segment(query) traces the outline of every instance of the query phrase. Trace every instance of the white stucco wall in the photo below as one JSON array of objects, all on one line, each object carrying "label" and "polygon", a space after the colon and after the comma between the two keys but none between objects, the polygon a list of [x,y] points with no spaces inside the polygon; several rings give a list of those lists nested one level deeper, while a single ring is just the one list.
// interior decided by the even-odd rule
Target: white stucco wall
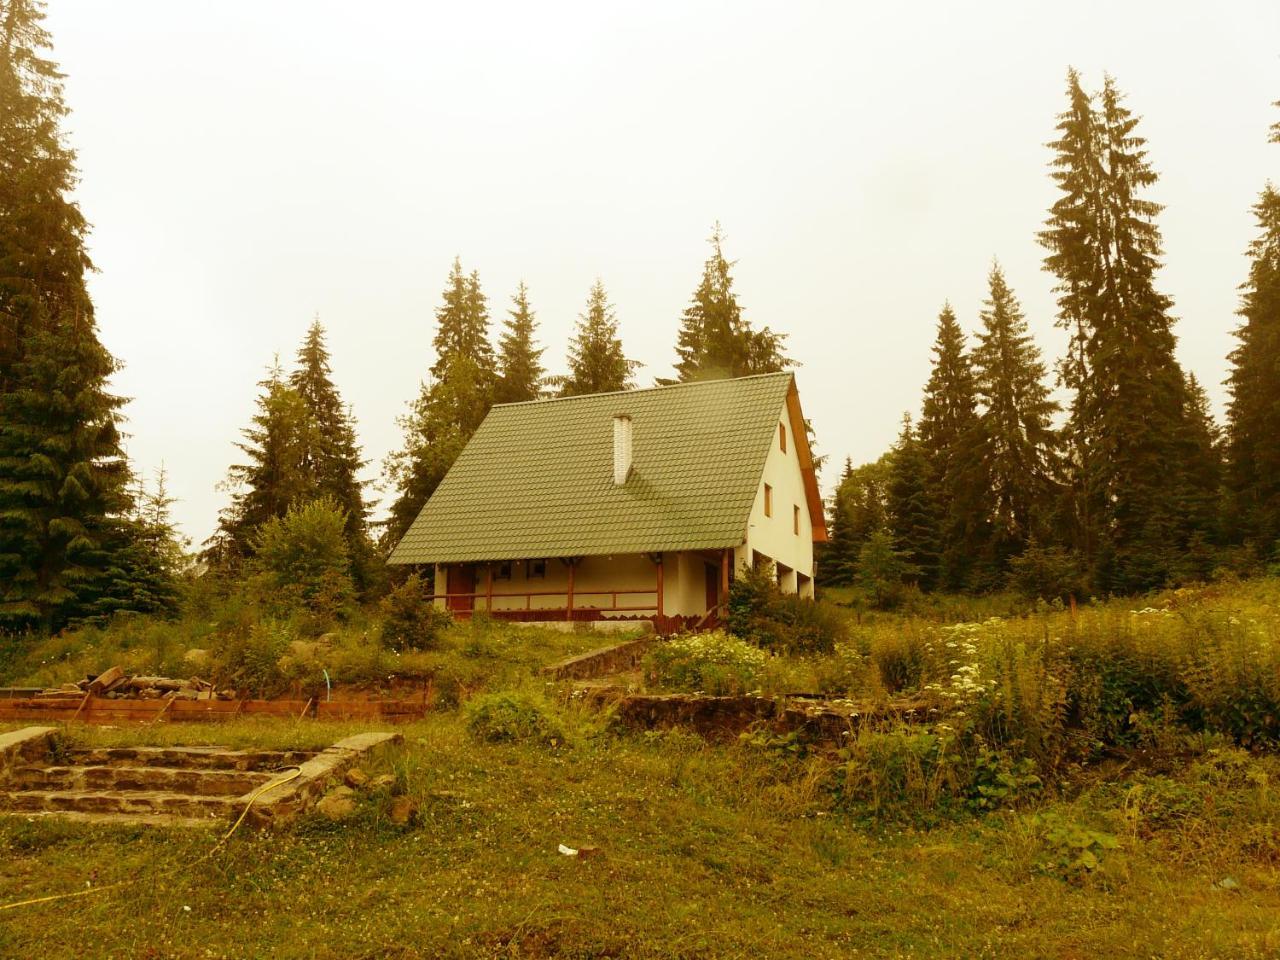
[{"label": "white stucco wall", "polygon": [[[776,427],[749,520],[746,543],[736,551],[735,570],[750,562],[754,551],[795,572],[783,574],[783,589],[793,593],[797,588],[797,572],[811,579],[801,591],[811,596],[814,567],[813,522],[809,515],[798,453],[785,403],[779,410],[778,423],[787,429],[786,451],[782,451]],[[772,486],[772,516],[765,516],[764,484]],[[800,516],[799,533],[793,527],[793,510],[798,507]]]}]

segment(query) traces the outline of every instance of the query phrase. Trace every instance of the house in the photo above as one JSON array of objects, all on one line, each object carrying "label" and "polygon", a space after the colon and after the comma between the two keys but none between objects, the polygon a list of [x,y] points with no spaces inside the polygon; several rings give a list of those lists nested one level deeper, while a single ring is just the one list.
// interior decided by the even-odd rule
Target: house
[{"label": "house", "polygon": [[434,567],[435,602],[461,617],[477,611],[512,620],[571,621],[651,619],[662,632],[714,621],[726,600],[732,577],[747,564],[773,563],[783,591],[813,596],[814,544],[827,540],[822,504],[794,377],[788,372],[611,393],[494,406],[390,557],[392,564]]}]

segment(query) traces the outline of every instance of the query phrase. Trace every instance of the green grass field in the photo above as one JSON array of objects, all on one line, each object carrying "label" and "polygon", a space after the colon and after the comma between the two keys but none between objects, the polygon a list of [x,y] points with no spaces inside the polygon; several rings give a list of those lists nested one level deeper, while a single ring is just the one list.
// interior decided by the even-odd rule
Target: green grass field
[{"label": "green grass field", "polygon": [[[983,814],[955,800],[885,809],[839,792],[843,758],[791,750],[767,740],[715,745],[683,732],[620,732],[551,691],[549,707],[568,735],[554,744],[488,742],[469,733],[466,711],[448,707],[402,729],[406,744],[381,760],[420,807],[416,822],[400,828],[388,819],[389,796],[368,795],[352,819],[338,825],[315,817],[276,835],[239,832],[216,855],[201,861],[217,834],[160,829],[95,827],[0,816],[0,903],[133,881],[101,894],[0,912],[0,957],[367,958],[450,957],[819,957],[1272,958],[1280,955],[1280,760],[1266,743],[1249,752],[1216,732],[1158,730],[1131,748],[1100,751],[1090,762],[1060,769],[1044,787]],[[1275,582],[1183,598],[1173,614],[1150,614],[1133,602],[1080,613],[1043,612],[1001,627],[1019,644],[1072,627],[1090,645],[1111,631],[1133,632],[1118,648],[1127,656],[1191,650],[1189,637],[1236,618],[1264,650],[1275,635]],[[229,724],[77,729],[65,735],[92,743],[194,743],[319,747],[368,725],[248,720]],[[519,688],[537,698],[545,688],[532,669],[584,643],[574,636],[539,654],[538,633],[477,644],[462,633],[438,657],[469,664],[481,687]],[[892,639],[928,629],[920,623],[880,616],[860,628],[874,632],[872,654],[899,655]],[[893,753],[862,770],[881,773],[880,795],[891,790]],[[590,860],[562,856],[557,845],[600,848]],[[1229,633],[1218,638],[1226,651],[1243,649]],[[1249,669],[1271,671],[1273,662],[1254,658]],[[1077,866],[1086,852],[1097,868]]]}]

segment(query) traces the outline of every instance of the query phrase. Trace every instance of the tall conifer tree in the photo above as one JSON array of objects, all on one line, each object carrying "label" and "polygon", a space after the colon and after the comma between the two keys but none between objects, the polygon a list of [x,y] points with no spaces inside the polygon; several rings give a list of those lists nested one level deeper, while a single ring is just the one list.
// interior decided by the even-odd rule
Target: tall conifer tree
[{"label": "tall conifer tree", "polygon": [[926,387],[918,430],[921,447],[928,465],[928,481],[939,522],[935,544],[939,559],[938,585],[957,590],[968,583],[972,560],[984,538],[986,486],[981,470],[981,447],[975,383],[963,333],[949,304],[945,304],[939,315],[931,373]]},{"label": "tall conifer tree", "polygon": [[242,431],[244,440],[236,445],[246,457],[245,462],[231,466],[225,486],[232,492],[232,503],[222,511],[218,532],[209,541],[206,555],[215,562],[234,563],[251,555],[255,534],[263,522],[284,516],[294,503],[314,498],[315,480],[307,466],[307,458],[316,448],[315,423],[301,395],[287,382],[277,359],[260,385],[261,391],[251,425]]},{"label": "tall conifer tree", "polygon": [[935,585],[938,565],[937,541],[938,519],[937,505],[929,488],[929,463],[909,415],[904,417],[902,429],[890,459],[887,491],[888,523],[895,544],[912,569],[912,578],[925,590]]},{"label": "tall conifer tree", "polygon": [[1075,391],[1069,423],[1075,538],[1091,566],[1098,590],[1134,591],[1160,585],[1174,575],[1180,553],[1205,533],[1184,510],[1186,503],[1204,492],[1192,489],[1200,481],[1177,459],[1193,416],[1183,374],[1175,358],[1170,299],[1155,289],[1154,277],[1161,253],[1161,238],[1155,219],[1161,207],[1140,195],[1158,179],[1146,157],[1145,140],[1136,133],[1137,122],[1109,76],[1096,99],[1085,93],[1074,70],[1068,76],[1068,110],[1060,116],[1053,177],[1062,191],[1039,238],[1049,251],[1044,264],[1058,277],[1059,323],[1070,332],[1071,348],[1061,370],[1064,383]]},{"label": "tall conifer tree", "polygon": [[1057,441],[1051,421],[1058,408],[1044,382],[1047,372],[1017,300],[996,264],[989,273],[989,295],[981,315],[982,327],[972,357],[977,394],[982,406],[978,424],[981,440],[980,468],[975,472],[987,493],[988,508],[984,519],[989,530],[986,555],[989,575],[1002,575],[1010,558],[1022,552],[1033,539],[1045,542],[1056,497]]},{"label": "tall conifer tree", "polygon": [[497,373],[493,349],[490,342],[488,306],[476,273],[464,274],[459,258],[455,259],[436,315],[438,325],[434,341],[436,359],[408,413],[397,421],[405,433],[404,447],[388,456],[383,466],[388,483],[398,492],[383,532],[383,545],[392,546],[400,540],[486,415],[493,401]]},{"label": "tall conifer tree", "polygon": [[0,625],[36,624],[45,631],[56,629],[91,601],[124,545],[111,535],[117,519],[129,512],[128,466],[121,452],[118,424],[123,400],[109,393],[108,380],[118,365],[99,340],[84,275],[92,268],[84,246],[88,226],[71,196],[76,182],[75,153],[64,143],[59,125],[68,112],[63,100],[62,76],[47,55],[50,39],[42,24],[44,6],[34,0],[0,0]]},{"label": "tall conifer tree", "polygon": [[359,473],[367,462],[362,459],[354,417],[344,404],[333,380],[324,329],[317,317],[312,323],[297,355],[297,366],[289,378],[289,384],[301,400],[313,422],[313,428],[303,435],[307,446],[303,451],[301,466],[314,480],[313,498],[330,497],[347,516],[347,533],[353,549],[365,541],[368,510]]},{"label": "tall conifer tree", "polygon": [[[1280,193],[1272,183],[1266,183],[1253,209],[1259,232],[1248,248],[1250,267],[1242,292],[1239,314],[1243,320],[1235,332],[1238,343],[1230,356],[1228,424],[1226,442],[1232,525],[1235,537],[1251,545],[1262,559],[1280,559],[1280,333]],[[1280,144],[1280,122],[1272,127],[1270,141]]]},{"label": "tall conifer tree", "polygon": [[572,396],[624,390],[633,387],[632,372],[641,364],[626,358],[618,333],[618,322],[601,281],[597,280],[591,289],[585,312],[581,315],[568,352],[569,375],[563,379],[562,396]]},{"label": "tall conifer tree", "polygon": [[774,333],[767,327],[757,331],[745,320],[733,289],[732,264],[724,257],[722,247],[723,236],[718,222],[709,240],[713,253],[705,263],[702,277],[690,304],[684,311],[678,336],[676,369],[679,381],[727,378],[785,370],[790,362],[783,353],[784,335]]},{"label": "tall conifer tree", "polygon": [[499,372],[494,402],[506,403],[534,400],[540,396],[545,372],[540,360],[543,349],[535,346],[536,323],[534,313],[529,304],[526,286],[522,280],[513,299],[513,308],[509,311],[499,343],[498,368]]}]

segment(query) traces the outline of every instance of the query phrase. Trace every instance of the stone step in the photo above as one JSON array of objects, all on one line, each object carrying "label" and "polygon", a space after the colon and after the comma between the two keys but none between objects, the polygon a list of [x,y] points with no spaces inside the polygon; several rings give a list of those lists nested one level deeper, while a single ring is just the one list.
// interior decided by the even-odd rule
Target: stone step
[{"label": "stone step", "polygon": [[180,768],[157,766],[95,765],[81,766],[20,767],[12,772],[9,784],[11,790],[80,791],[155,791],[191,794],[202,796],[242,796],[273,778],[273,773],[266,771],[248,771],[229,769]]},{"label": "stone step", "polygon": [[268,770],[297,765],[313,757],[317,751],[234,750],[218,747],[121,747],[72,749],[59,757],[69,765],[82,766],[154,766],[191,769]]},{"label": "stone step", "polygon": [[77,813],[174,816],[183,818],[228,820],[237,810],[234,797],[199,796],[161,791],[126,791],[22,790],[0,792],[0,806],[12,813],[40,811],[49,812],[73,811]]}]

